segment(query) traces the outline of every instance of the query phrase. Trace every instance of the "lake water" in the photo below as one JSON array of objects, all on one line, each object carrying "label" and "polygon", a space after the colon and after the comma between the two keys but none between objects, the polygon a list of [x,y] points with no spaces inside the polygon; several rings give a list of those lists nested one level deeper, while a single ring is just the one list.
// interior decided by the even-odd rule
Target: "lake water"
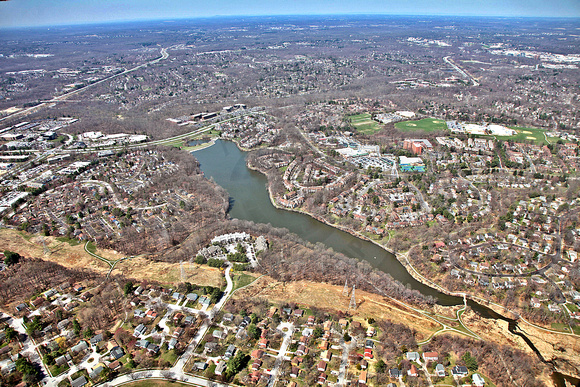
[{"label": "lake water", "polygon": [[[319,242],[347,256],[367,261],[374,267],[390,274],[401,283],[409,285],[423,294],[435,297],[439,304],[447,306],[463,304],[462,298],[442,293],[415,280],[392,254],[372,243],[358,238],[318,221],[307,215],[275,208],[270,201],[267,188],[267,178],[262,174],[247,168],[245,160],[247,152],[241,151],[233,142],[218,140],[213,146],[194,152],[194,156],[199,160],[202,170],[207,178],[213,178],[215,182],[227,190],[233,202],[229,213],[232,218],[248,220],[258,223],[269,223],[275,227],[286,228],[303,239],[313,243]],[[466,300],[469,306],[485,318],[501,319],[510,322],[510,331],[524,337],[522,333],[516,330],[517,323],[500,315],[492,310],[471,300]],[[554,371],[552,375],[555,386],[564,386],[564,379],[578,381]],[[535,350],[530,341],[529,346]]]},{"label": "lake water", "polygon": [[195,157],[199,160],[202,170],[208,178],[213,178],[215,182],[227,190],[234,202],[229,213],[232,218],[248,220],[258,223],[269,223],[275,227],[286,228],[303,239],[313,243],[319,242],[347,256],[367,261],[374,267],[390,274],[401,283],[406,284],[426,295],[434,296],[441,305],[456,305],[464,302],[461,298],[444,294],[415,280],[391,253],[370,242],[362,240],[347,233],[318,221],[307,215],[275,208],[270,201],[267,188],[267,178],[262,174],[247,168],[245,160],[246,152],[239,150],[233,142],[219,140],[212,146],[194,153]]}]

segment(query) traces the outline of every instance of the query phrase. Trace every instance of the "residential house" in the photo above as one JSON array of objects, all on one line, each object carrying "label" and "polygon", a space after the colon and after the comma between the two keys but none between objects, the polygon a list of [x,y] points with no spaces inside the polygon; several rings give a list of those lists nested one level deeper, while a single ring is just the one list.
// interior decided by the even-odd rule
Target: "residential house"
[{"label": "residential house", "polygon": [[412,361],[418,362],[420,360],[420,356],[418,352],[407,352],[405,355],[407,360]]},{"label": "residential house", "polygon": [[236,347],[232,344],[231,345],[230,344],[226,350],[224,357],[225,359],[229,359],[229,358],[233,357],[236,351]]},{"label": "residential house", "polygon": [[214,373],[219,376],[222,375],[225,370],[226,370],[227,364],[224,360],[220,360],[217,365],[215,369]]},{"label": "residential house", "polygon": [[194,368],[197,370],[203,371],[204,370],[208,367],[208,364],[205,362],[195,362],[194,364]]},{"label": "residential house", "polygon": [[297,349],[296,354],[298,356],[302,356],[308,353],[308,348],[303,345],[299,345]]},{"label": "residential house", "polygon": [[361,372],[359,376],[359,383],[362,384],[366,384],[367,382],[367,371],[365,370]]},{"label": "residential house", "polygon": [[258,345],[259,347],[264,349],[267,348],[268,344],[269,344],[269,340],[265,338],[262,338],[258,343]]},{"label": "residential house", "polygon": [[317,366],[317,370],[320,372],[322,372],[326,371],[327,364],[324,360],[320,360]]},{"label": "residential house", "polygon": [[133,336],[138,338],[145,334],[147,327],[143,324],[139,324],[135,329],[133,335]]},{"label": "residential house", "polygon": [[472,375],[472,384],[477,387],[482,387],[485,385],[485,381],[484,380],[478,373]]},{"label": "residential house", "polygon": [[296,366],[293,366],[292,365],[289,376],[294,378],[298,377],[299,373],[300,373],[300,369]]},{"label": "residential house", "polygon": [[121,363],[117,360],[114,361],[108,364],[108,368],[114,371],[116,371],[120,369],[121,367]]},{"label": "residential house", "polygon": [[260,369],[262,365],[262,361],[258,359],[256,359],[252,364],[251,368],[255,371]]},{"label": "residential house", "polygon": [[364,358],[369,359],[373,359],[374,356],[373,355],[372,349],[368,348],[365,348],[364,353]]},{"label": "residential house", "polygon": [[441,364],[437,364],[435,370],[436,375],[439,377],[445,377],[446,375],[445,369],[443,365]]},{"label": "residential house", "polygon": [[82,387],[88,384],[88,382],[84,375],[79,377],[75,379],[76,380],[71,381],[71,387]]},{"label": "residential house", "polygon": [[220,330],[215,330],[212,334],[213,337],[219,339],[219,340],[223,339],[226,335],[225,332],[224,332]]},{"label": "residential house", "polygon": [[92,379],[94,379],[98,378],[102,371],[103,371],[104,367],[99,365],[99,366],[95,368],[92,372],[89,373],[89,377]]},{"label": "residential house", "polygon": [[174,324],[178,324],[179,322],[184,316],[182,313],[179,312],[177,313],[173,316],[173,320]]},{"label": "residential house", "polygon": [[397,369],[389,369],[389,377],[394,378],[400,378],[402,375],[401,370]]},{"label": "residential house", "polygon": [[451,371],[451,374],[455,377],[464,377],[468,375],[468,371],[467,367],[463,366],[454,366]]},{"label": "residential house", "polygon": [[436,352],[427,352],[423,353],[423,358],[425,362],[430,362],[428,361],[437,362],[438,360],[438,353]]},{"label": "residential house", "polygon": [[79,343],[71,348],[71,352],[76,353],[86,350],[88,347],[87,343],[84,341],[80,341]]},{"label": "residential house", "polygon": [[256,359],[261,359],[264,354],[264,351],[259,349],[255,349],[257,350],[252,351],[250,357],[255,360]]},{"label": "residential house", "polygon": [[124,352],[122,348],[119,346],[114,346],[110,351],[111,356],[115,359],[117,360],[124,356]]},{"label": "residential house", "polygon": [[68,363],[68,361],[72,360],[72,357],[67,353],[55,359],[55,363],[59,366],[61,366]]},{"label": "residential house", "polygon": [[188,301],[194,302],[198,299],[198,295],[195,293],[188,293],[186,297]]},{"label": "residential house", "polygon": [[101,333],[94,336],[90,339],[90,344],[94,346],[95,345],[102,341],[103,341],[103,334]]}]

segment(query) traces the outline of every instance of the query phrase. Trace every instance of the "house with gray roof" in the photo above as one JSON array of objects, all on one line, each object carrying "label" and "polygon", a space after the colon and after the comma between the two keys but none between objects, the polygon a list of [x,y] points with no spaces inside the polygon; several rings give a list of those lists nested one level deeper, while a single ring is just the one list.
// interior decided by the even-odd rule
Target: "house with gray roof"
[{"label": "house with gray roof", "polygon": [[76,353],[86,350],[88,347],[87,343],[84,341],[80,341],[79,343],[71,348],[71,352]]},{"label": "house with gray roof", "polygon": [[98,378],[101,373],[102,372],[104,368],[101,366],[96,367],[93,371],[89,373],[89,377],[92,379],[94,379]]},{"label": "house with gray roof", "polygon": [[82,387],[86,385],[87,385],[88,381],[86,380],[85,376],[80,376],[80,377],[76,379],[71,382],[71,387]]}]

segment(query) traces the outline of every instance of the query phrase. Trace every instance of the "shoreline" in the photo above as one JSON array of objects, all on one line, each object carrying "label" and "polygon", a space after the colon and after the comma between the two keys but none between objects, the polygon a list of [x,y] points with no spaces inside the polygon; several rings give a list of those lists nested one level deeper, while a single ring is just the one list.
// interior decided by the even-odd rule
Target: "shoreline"
[{"label": "shoreline", "polygon": [[[315,215],[303,210],[280,206],[276,201],[271,190],[268,174],[256,167],[246,162],[246,167],[251,170],[258,172],[265,176],[268,181],[267,189],[271,204],[277,209],[286,211],[290,211],[308,216],[324,224],[342,231],[362,240],[370,242],[374,244],[394,256],[405,269],[411,277],[422,284],[446,295],[454,297],[463,298],[465,303],[466,298],[492,311],[505,319],[524,322],[534,327],[555,333],[562,334],[570,334],[565,332],[552,331],[551,329],[531,323],[522,317],[517,313],[507,309],[503,306],[469,293],[463,292],[454,292],[447,289],[436,283],[425,278],[410,262],[407,256],[412,247],[406,252],[397,252],[377,242],[358,232],[330,222],[320,216]],[[229,139],[220,139],[233,142],[241,151],[250,152],[253,150],[241,147],[237,141]],[[216,139],[203,149],[215,144]],[[450,307],[460,306],[462,303],[459,303]]]},{"label": "shoreline", "polygon": [[[276,209],[290,211],[306,215],[326,225],[348,233],[357,238],[365,241],[369,241],[389,253],[394,255],[397,260],[405,269],[410,276],[420,283],[443,294],[450,296],[463,298],[463,302],[448,306],[454,308],[463,305],[467,306],[467,299],[476,304],[494,313],[498,316],[483,317],[484,319],[488,318],[494,321],[501,320],[506,321],[506,334],[521,336],[523,333],[525,336],[525,330],[519,329],[516,324],[515,330],[521,333],[516,333],[509,327],[511,322],[519,323],[522,322],[531,327],[538,329],[547,333],[560,334],[577,338],[577,335],[563,332],[555,331],[548,328],[531,323],[518,314],[507,309],[503,306],[472,294],[461,292],[452,292],[429,280],[420,274],[412,265],[408,260],[408,256],[410,249],[405,253],[398,253],[360,233],[332,223],[321,217],[300,209],[287,208],[277,204],[272,192],[268,174],[253,165],[249,165],[246,161],[246,167],[251,170],[258,172],[265,176],[268,181],[267,185],[269,198],[271,203]],[[549,354],[537,349],[537,344],[546,342],[544,339],[539,342],[528,346],[524,351],[539,352],[544,363],[549,364],[553,367],[551,371],[563,376],[563,375],[574,377],[574,373],[569,373],[557,366],[558,357],[554,358],[550,361],[544,360],[544,356],[550,357]],[[236,141],[228,139],[223,140],[234,142],[239,150],[246,152],[252,151],[240,146]],[[215,141],[209,145],[213,145]]]}]

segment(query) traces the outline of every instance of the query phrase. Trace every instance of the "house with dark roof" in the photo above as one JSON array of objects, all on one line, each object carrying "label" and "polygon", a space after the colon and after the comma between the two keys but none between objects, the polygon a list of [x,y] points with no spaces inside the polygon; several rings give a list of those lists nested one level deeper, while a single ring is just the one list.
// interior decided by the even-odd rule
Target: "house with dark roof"
[{"label": "house with dark roof", "polygon": [[117,360],[124,356],[124,352],[122,348],[120,346],[116,346],[111,349],[110,354],[113,358]]},{"label": "house with dark roof", "polygon": [[143,324],[139,324],[135,329],[133,335],[135,337],[139,337],[145,334],[147,327]]},{"label": "house with dark roof", "polygon": [[71,387],[82,387],[86,385],[87,385],[88,382],[85,376],[80,376],[80,377],[72,381],[71,382]]},{"label": "house with dark roof", "polygon": [[455,377],[463,377],[467,376],[469,372],[468,371],[467,367],[463,366],[454,366],[451,371],[451,374]]},{"label": "house with dark roof", "polygon": [[90,339],[90,344],[94,346],[95,345],[102,341],[103,341],[103,334],[101,333],[94,336]]},{"label": "house with dark roof", "polygon": [[94,379],[98,378],[101,373],[102,372],[104,368],[103,367],[99,365],[99,366],[95,368],[92,372],[89,373],[89,377],[94,380]]}]

